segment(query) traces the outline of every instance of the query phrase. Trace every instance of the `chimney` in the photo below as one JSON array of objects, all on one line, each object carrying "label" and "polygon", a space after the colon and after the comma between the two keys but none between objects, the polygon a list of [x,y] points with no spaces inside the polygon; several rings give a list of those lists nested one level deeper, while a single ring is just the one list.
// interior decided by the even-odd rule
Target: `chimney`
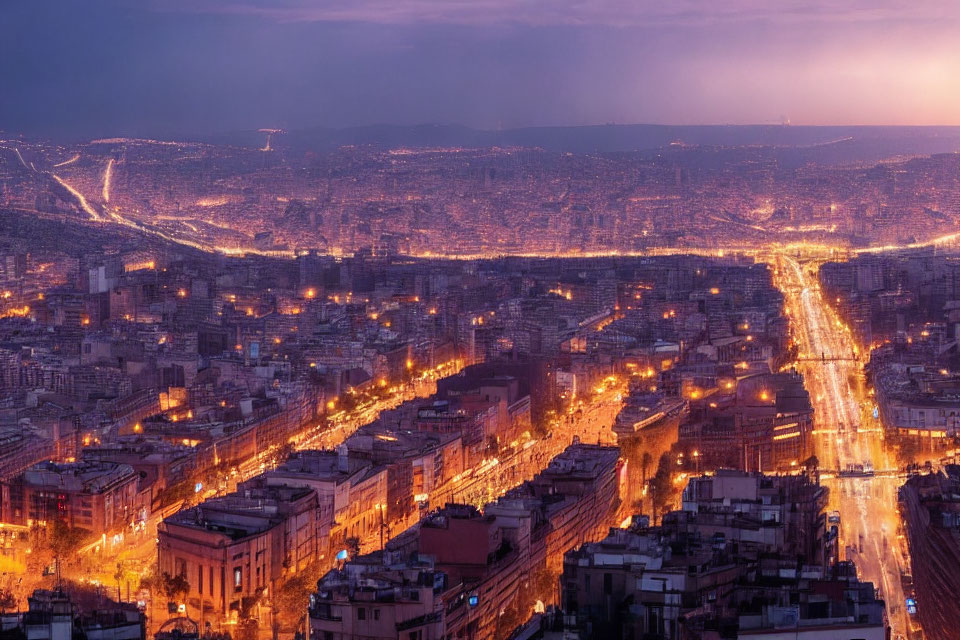
[{"label": "chimney", "polygon": [[349,451],[346,444],[342,444],[337,447],[338,463],[338,471],[345,473],[349,471],[349,459],[348,455]]}]

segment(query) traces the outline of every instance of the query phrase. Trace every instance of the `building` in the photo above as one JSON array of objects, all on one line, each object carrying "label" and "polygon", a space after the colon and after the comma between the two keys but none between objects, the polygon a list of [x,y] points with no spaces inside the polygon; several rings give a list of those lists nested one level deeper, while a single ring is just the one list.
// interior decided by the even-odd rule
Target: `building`
[{"label": "building", "polygon": [[267,487],[285,487],[311,489],[317,495],[317,539],[318,559],[332,566],[334,555],[347,547],[347,539],[354,538],[362,544],[366,541],[378,539],[383,530],[383,507],[387,500],[387,470],[355,456],[350,456],[346,447],[340,447],[338,451],[300,451],[293,454],[284,462],[246,485],[261,485]]},{"label": "building", "polygon": [[215,616],[226,617],[239,611],[245,599],[255,601],[266,592],[273,592],[283,579],[294,574],[318,557],[317,538],[317,494],[312,489],[281,487],[250,488],[221,498],[214,498],[164,519],[158,527],[158,562],[160,571],[185,577],[190,585],[186,604],[205,615],[208,610]]},{"label": "building", "polygon": [[[28,610],[17,615],[16,626],[27,640],[73,640],[78,634],[89,640],[145,640],[145,616],[135,605],[114,603],[100,596],[99,602],[85,602],[80,594],[69,594],[60,588],[52,590],[36,590],[28,599]],[[10,632],[6,614],[4,620],[4,632]]]},{"label": "building", "polygon": [[[808,565],[824,565],[827,558],[825,550],[829,541],[824,510],[827,505],[829,490],[808,474],[774,476],[722,469],[711,475],[691,478],[683,492],[682,509],[664,517],[664,526],[688,527],[702,533],[723,531],[725,539],[736,539],[746,543],[756,542],[760,551],[777,551],[781,555],[794,557]],[[755,538],[745,532],[754,529],[763,538]],[[722,530],[732,525],[719,523],[732,522],[733,529]]]},{"label": "building", "polygon": [[[823,638],[864,638],[883,640],[887,633],[884,602],[876,599],[873,584],[859,582],[854,564],[810,562],[799,552],[811,542],[802,525],[792,526],[787,523],[797,511],[799,522],[821,522],[819,509],[810,514],[802,505],[822,508],[821,493],[814,483],[797,482],[811,500],[789,499],[798,489],[790,483],[776,488],[776,481],[785,478],[738,473],[693,479],[685,492],[684,510],[666,514],[662,527],[650,528],[646,517],[635,518],[627,529],[611,529],[605,539],[584,544],[565,553],[560,583],[564,638],[655,638],[667,640],[720,640],[724,638]],[[824,550],[806,552],[813,558],[823,558]]]},{"label": "building", "polygon": [[[622,476],[618,450],[614,447],[574,444],[558,455],[542,473],[480,510],[467,505],[448,505],[429,514],[416,525],[387,543],[384,550],[351,560],[322,578],[312,601],[310,617],[311,632],[315,638],[353,639],[366,638],[502,638],[532,613],[536,601],[555,602],[555,577],[559,573],[563,551],[603,533],[618,517]],[[399,589],[399,599],[387,613],[386,605]]]},{"label": "building", "polygon": [[794,372],[787,373],[750,375],[729,383],[730,389],[718,389],[716,393],[704,394],[690,404],[690,415],[679,428],[679,446],[689,452],[697,451],[704,469],[731,466],[730,460],[735,460],[738,468],[767,472],[788,470],[798,466],[812,453],[813,409],[801,375]]},{"label": "building", "polygon": [[15,524],[26,525],[51,523],[59,520],[72,527],[79,528],[97,535],[118,533],[146,520],[149,514],[149,504],[140,499],[139,485],[140,477],[130,465],[101,461],[83,461],[74,463],[42,463],[30,468],[3,489],[3,521]]},{"label": "building", "polygon": [[445,604],[443,597],[447,590],[447,580],[444,573],[434,570],[430,563],[413,561],[390,567],[377,552],[366,561],[359,559],[347,564],[343,570],[329,573],[318,584],[318,591],[310,596],[309,615],[311,622],[311,637],[315,640],[340,640],[344,638],[392,638],[407,640],[439,640],[444,638],[443,625]]},{"label": "building", "polygon": [[925,637],[934,640],[945,640],[956,636],[956,622],[960,616],[960,604],[955,595],[960,587],[960,576],[952,569],[960,560],[960,502],[956,499],[960,491],[960,467],[948,464],[944,472],[911,476],[900,489],[899,496],[909,548],[917,606],[917,612]]}]

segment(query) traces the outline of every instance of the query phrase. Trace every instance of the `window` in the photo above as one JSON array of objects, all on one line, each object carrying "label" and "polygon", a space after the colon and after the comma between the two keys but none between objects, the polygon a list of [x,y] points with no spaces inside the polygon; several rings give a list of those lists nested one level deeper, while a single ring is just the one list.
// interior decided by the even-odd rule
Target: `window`
[{"label": "window", "polygon": [[608,573],[603,573],[603,592],[606,596],[612,594],[612,574]]},{"label": "window", "polygon": [[187,564],[185,559],[181,558],[175,558],[175,575],[186,577],[187,573]]},{"label": "window", "polygon": [[649,607],[648,611],[648,633],[658,635],[663,635],[664,630],[663,607]]},{"label": "window", "polygon": [[[209,595],[213,596],[214,582],[214,573],[213,566],[210,565],[208,575],[209,591]],[[222,577],[222,572],[221,575]]]},{"label": "window", "polygon": [[379,620],[380,618],[380,610],[378,609],[373,609],[373,619],[375,620]]},{"label": "window", "polygon": [[234,584],[235,592],[238,592],[242,590],[242,567],[235,567],[233,571],[234,577]]},{"label": "window", "polygon": [[365,620],[366,618],[366,612],[365,608],[361,607],[360,606],[357,610],[357,619],[360,620]]},{"label": "window", "polygon": [[204,568],[201,564],[200,564],[198,567],[198,582],[197,586],[199,595],[203,593]]}]

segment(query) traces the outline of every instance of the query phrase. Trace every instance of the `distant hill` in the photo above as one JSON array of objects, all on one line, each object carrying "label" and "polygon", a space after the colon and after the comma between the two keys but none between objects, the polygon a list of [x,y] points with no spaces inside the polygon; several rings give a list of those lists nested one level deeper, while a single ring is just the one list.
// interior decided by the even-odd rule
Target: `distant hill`
[{"label": "distant hill", "polygon": [[[549,151],[584,153],[589,152],[609,153],[652,150],[674,144],[709,146],[765,146],[804,150],[804,160],[827,163],[870,162],[895,156],[935,154],[960,151],[960,127],[781,126],[777,125],[724,126],[608,125],[565,127],[532,127],[496,131],[473,129],[465,126],[428,124],[411,126],[377,125],[339,129],[316,128],[291,131],[274,139],[273,146],[296,152],[322,152],[346,145],[370,145],[383,148],[476,147],[506,146],[539,147]],[[246,146],[261,146],[265,139],[263,134],[252,130],[202,137],[208,142]]]}]

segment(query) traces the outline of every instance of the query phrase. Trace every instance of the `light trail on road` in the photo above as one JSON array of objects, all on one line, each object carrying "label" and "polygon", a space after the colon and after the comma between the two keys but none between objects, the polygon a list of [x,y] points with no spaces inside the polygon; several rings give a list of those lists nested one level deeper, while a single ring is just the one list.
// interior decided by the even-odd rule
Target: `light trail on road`
[{"label": "light trail on road", "polygon": [[52,167],[57,168],[69,165],[75,162],[81,158],[79,153],[68,159],[59,163],[54,164]]},{"label": "light trail on road", "polygon": [[112,157],[108,162],[104,171],[103,177],[102,198],[105,203],[109,203],[110,199],[110,189],[113,169],[115,161]]},{"label": "light trail on road", "polygon": [[50,174],[53,178],[56,181],[76,198],[82,209],[89,215],[91,220],[98,222],[102,221],[101,217],[93,207],[88,202],[81,192],[80,192],[61,178],[55,174]]},{"label": "light trail on road", "polygon": [[15,147],[14,150],[22,166],[27,169],[31,169],[31,166],[27,165],[21,153],[18,148]]},{"label": "light trail on road", "polygon": [[901,565],[907,553],[896,553],[898,527],[897,492],[900,482],[893,457],[884,448],[882,430],[866,423],[866,401],[863,376],[859,361],[851,357],[859,351],[851,334],[824,299],[817,281],[814,263],[813,270],[784,254],[776,255],[775,283],[782,291],[800,353],[805,356],[796,366],[803,373],[815,410],[815,452],[821,467],[842,470],[854,465],[870,465],[882,473],[865,477],[824,476],[821,481],[830,488],[830,507],[841,513],[840,539],[847,550],[846,557],[855,562],[862,578],[873,582],[885,600],[893,637],[908,633],[912,623],[906,612],[901,579]]}]

